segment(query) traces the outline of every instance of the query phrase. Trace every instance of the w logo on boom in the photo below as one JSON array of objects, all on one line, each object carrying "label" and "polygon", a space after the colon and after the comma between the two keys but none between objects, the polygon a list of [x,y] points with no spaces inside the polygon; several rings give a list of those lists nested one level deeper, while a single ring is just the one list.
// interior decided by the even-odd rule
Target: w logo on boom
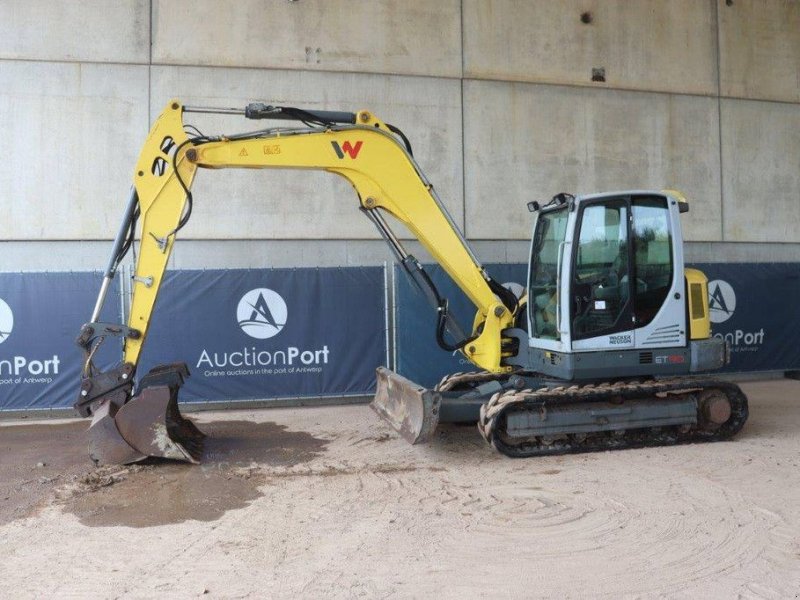
[{"label": "w logo on boom", "polygon": [[339,159],[344,159],[345,154],[349,155],[351,159],[356,159],[359,153],[363,143],[362,141],[357,141],[354,146],[348,141],[346,141],[340,146],[338,142],[332,140],[331,144],[335,152]]},{"label": "w logo on boom", "polygon": [[247,335],[257,339],[266,339],[277,335],[284,327],[287,321],[288,310],[284,299],[275,291],[265,288],[257,288],[246,293],[238,303],[237,312],[238,324]]}]

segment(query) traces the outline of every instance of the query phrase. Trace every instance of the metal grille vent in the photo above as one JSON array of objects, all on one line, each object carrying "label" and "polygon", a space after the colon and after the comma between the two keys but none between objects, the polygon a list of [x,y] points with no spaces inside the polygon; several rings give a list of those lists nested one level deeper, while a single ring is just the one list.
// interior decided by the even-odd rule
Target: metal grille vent
[{"label": "metal grille vent", "polygon": [[681,330],[678,324],[668,326],[660,327],[651,332],[643,343],[645,345],[653,345],[657,344],[662,345],[676,343],[680,341]]},{"label": "metal grille vent", "polygon": [[639,364],[653,364],[653,352],[640,352],[639,357]]}]

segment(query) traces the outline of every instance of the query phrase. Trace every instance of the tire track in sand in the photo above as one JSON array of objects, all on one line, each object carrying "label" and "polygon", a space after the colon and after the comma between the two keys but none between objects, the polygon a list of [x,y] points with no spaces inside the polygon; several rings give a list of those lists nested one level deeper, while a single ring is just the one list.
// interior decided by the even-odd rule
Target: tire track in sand
[{"label": "tire track in sand", "polygon": [[[452,536],[452,543],[442,544],[441,553],[455,564],[478,564],[472,575],[476,581],[486,581],[525,572],[539,594],[557,593],[571,587],[597,590],[598,595],[630,594],[632,575],[638,594],[672,594],[707,581],[720,581],[745,569],[768,573],[792,560],[792,539],[787,533],[781,534],[783,519],[750,503],[739,492],[674,471],[657,468],[634,474],[643,481],[634,489],[614,490],[613,480],[601,480],[589,490],[555,491],[544,488],[546,480],[534,472],[529,479],[543,485],[527,486],[521,480],[503,481],[499,474],[479,489],[473,484],[442,477],[438,491],[420,497],[421,508],[458,512],[463,526],[461,534]],[[583,576],[582,564],[591,564],[590,575]],[[764,529],[775,533],[764,539]],[[764,589],[766,599],[775,594]],[[792,588],[778,586],[785,594]]]}]

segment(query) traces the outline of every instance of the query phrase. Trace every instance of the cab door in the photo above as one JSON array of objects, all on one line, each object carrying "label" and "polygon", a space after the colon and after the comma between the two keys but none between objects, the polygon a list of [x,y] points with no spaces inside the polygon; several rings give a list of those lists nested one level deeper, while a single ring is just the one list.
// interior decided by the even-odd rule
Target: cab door
[{"label": "cab door", "polygon": [[631,230],[633,271],[632,290],[636,348],[682,347],[686,345],[686,309],[682,246],[679,223],[679,211],[674,200],[662,195],[643,194],[631,196],[632,221]]},{"label": "cab door", "polygon": [[573,246],[570,281],[569,308],[572,349],[576,351],[606,350],[610,348],[623,349],[634,347],[633,322],[633,304],[631,292],[632,257],[630,244],[631,210],[630,196],[602,198],[581,203],[578,212],[577,229]]},{"label": "cab door", "polygon": [[564,260],[570,256],[569,247],[570,232],[574,215],[566,204],[554,208],[544,209],[538,214],[532,238],[531,258],[528,285],[528,316],[530,337],[529,341],[531,345],[542,349],[563,352],[569,349],[569,329],[563,326],[566,312],[563,300],[565,287],[562,281],[568,275],[568,269],[564,267]]}]

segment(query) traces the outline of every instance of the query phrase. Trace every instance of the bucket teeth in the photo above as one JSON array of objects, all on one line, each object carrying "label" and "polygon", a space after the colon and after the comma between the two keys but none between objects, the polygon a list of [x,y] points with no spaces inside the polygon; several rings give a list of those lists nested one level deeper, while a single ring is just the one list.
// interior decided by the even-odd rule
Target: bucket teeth
[{"label": "bucket teeth", "polygon": [[188,460],[196,464],[200,462],[203,454],[204,442],[205,435],[190,420],[183,418],[178,409],[177,402],[177,396],[171,403],[175,410],[170,410],[167,416],[167,431],[171,441],[182,448],[180,449],[188,455]]}]

